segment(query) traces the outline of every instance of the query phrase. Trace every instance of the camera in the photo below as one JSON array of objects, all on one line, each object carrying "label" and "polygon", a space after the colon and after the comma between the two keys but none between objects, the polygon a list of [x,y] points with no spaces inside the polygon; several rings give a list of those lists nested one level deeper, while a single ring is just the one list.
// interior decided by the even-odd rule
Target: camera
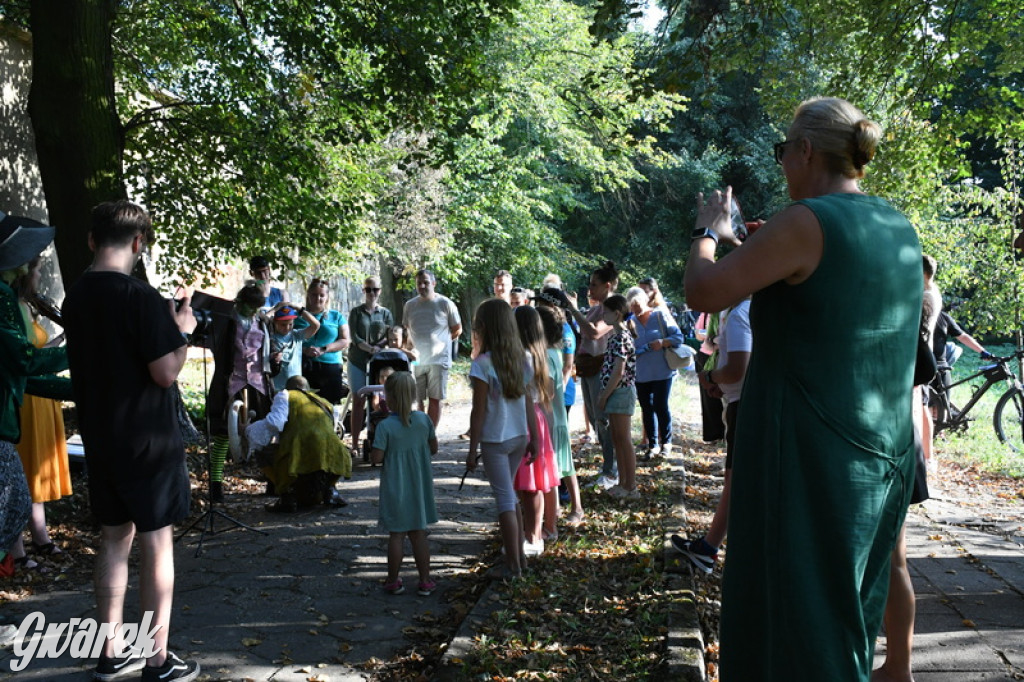
[{"label": "camera", "polygon": [[[192,312],[197,324],[195,328],[190,335],[192,337],[203,337],[210,331],[213,321],[213,311],[205,309],[193,307]],[[175,311],[180,311],[185,299],[173,299],[175,304]]]}]

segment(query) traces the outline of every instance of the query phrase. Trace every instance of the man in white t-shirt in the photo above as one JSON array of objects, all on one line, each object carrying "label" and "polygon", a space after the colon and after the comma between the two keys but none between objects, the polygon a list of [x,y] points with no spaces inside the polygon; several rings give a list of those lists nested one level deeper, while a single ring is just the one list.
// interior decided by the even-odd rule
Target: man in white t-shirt
[{"label": "man in white t-shirt", "polygon": [[414,366],[420,411],[424,409],[424,401],[428,404],[426,411],[436,429],[441,415],[441,401],[445,399],[448,374],[452,359],[451,354],[452,342],[462,334],[461,318],[455,304],[448,298],[435,292],[436,280],[432,272],[424,269],[417,272],[416,285],[419,296],[405,303],[403,321],[410,331],[410,335],[419,357],[418,364]]}]

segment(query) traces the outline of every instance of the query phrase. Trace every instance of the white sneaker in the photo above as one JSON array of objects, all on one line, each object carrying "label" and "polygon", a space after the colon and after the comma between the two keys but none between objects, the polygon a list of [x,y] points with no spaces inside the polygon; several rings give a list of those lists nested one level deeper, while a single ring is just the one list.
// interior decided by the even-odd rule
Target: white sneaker
[{"label": "white sneaker", "polygon": [[609,477],[605,475],[601,475],[596,481],[594,485],[595,488],[605,490],[617,485],[619,481],[618,477]]},{"label": "white sneaker", "polygon": [[523,548],[524,555],[528,557],[536,557],[542,555],[544,550],[544,543],[543,539],[538,539],[536,543],[531,543],[528,541],[524,541]]}]

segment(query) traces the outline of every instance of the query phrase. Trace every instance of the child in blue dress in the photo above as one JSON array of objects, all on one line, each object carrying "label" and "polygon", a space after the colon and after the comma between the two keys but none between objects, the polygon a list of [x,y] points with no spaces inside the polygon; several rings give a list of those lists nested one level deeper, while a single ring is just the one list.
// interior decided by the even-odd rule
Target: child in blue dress
[{"label": "child in blue dress", "polygon": [[392,414],[377,425],[370,457],[374,464],[382,463],[379,493],[379,523],[389,533],[388,552],[388,573],[384,588],[386,592],[397,595],[405,591],[399,574],[404,554],[404,537],[408,535],[419,575],[418,592],[420,596],[429,596],[437,586],[430,575],[430,557],[426,526],[438,520],[434,501],[431,456],[437,452],[438,444],[433,424],[424,412],[411,410],[416,394],[416,381],[410,372],[396,372],[387,378],[384,389],[387,403]]}]

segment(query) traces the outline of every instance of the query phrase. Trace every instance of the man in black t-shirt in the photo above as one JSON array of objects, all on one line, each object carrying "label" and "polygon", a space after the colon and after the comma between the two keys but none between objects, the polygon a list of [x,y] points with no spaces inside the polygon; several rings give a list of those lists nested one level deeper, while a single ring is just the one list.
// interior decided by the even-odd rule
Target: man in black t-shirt
[{"label": "man in black t-shirt", "polygon": [[947,393],[952,382],[951,366],[953,361],[949,357],[947,346],[947,340],[951,338],[986,357],[986,350],[973,337],[965,332],[947,312],[942,311],[936,323],[933,335],[932,348],[937,363],[937,373],[931,383],[931,393],[929,399],[929,405],[932,409],[934,418],[941,422],[947,421],[949,416],[946,412],[946,403],[936,396],[940,393]]},{"label": "man in black t-shirt", "polygon": [[93,265],[68,292],[63,310],[73,388],[88,467],[91,508],[101,526],[101,546],[96,558],[95,591],[100,622],[121,624],[128,576],[128,557],[137,532],[140,548],[140,595],[143,612],[152,618],[153,648],[143,657],[126,649],[119,630],[106,641],[93,677],[98,680],[110,680],[144,668],[142,680],[193,680],[199,673],[198,663],[182,660],[166,649],[173,592],[173,523],[183,520],[189,512],[190,491],[183,444],[177,420],[173,385],[186,359],[185,337],[196,325],[187,297],[178,309],[146,283],[130,275],[152,232],[149,216],[142,208],[125,200],[101,204],[93,210],[89,244],[94,253]]},{"label": "man in black t-shirt", "polygon": [[981,354],[986,353],[985,348],[970,335],[965,332],[947,312],[942,311],[934,329],[932,349],[939,369],[949,369],[951,365],[948,355],[947,342],[950,338]]}]

